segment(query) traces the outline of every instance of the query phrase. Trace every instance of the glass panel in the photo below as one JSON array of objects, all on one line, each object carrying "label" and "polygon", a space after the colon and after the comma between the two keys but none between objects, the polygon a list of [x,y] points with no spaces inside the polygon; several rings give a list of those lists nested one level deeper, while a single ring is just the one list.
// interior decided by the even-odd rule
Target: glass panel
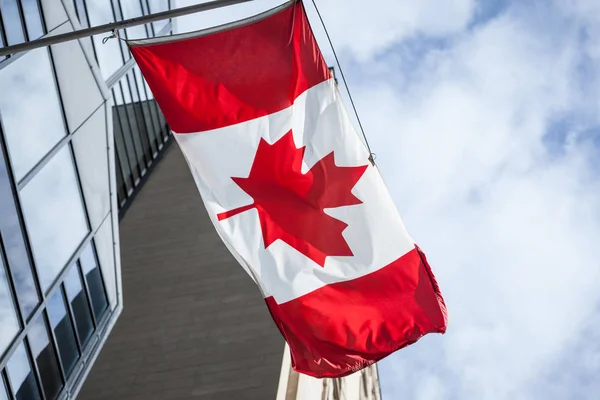
[{"label": "glass panel", "polygon": [[[150,8],[150,13],[154,14],[158,12],[165,11],[168,9],[168,0],[148,0]],[[153,23],[155,32],[157,35],[163,27],[168,23],[168,20],[162,20]]]},{"label": "glass panel", "polygon": [[79,354],[71,320],[67,312],[61,290],[59,290],[48,300],[47,309],[51,327],[57,342],[59,354],[66,376],[68,377],[72,371],[76,363],[79,358]]},{"label": "glass panel", "polygon": [[83,347],[87,342],[91,336],[94,329],[90,312],[88,300],[82,286],[77,266],[75,265],[68,274],[64,283],[67,297],[72,309],[80,346]]},{"label": "glass panel", "polygon": [[32,370],[28,355],[27,354],[24,343],[21,343],[17,348],[10,359],[7,364],[7,372],[13,393],[13,394],[17,400],[36,400],[41,399],[35,376]]},{"label": "glass panel", "polygon": [[166,120],[160,108],[156,102],[155,102],[157,109],[159,119],[161,128],[161,132],[163,136],[163,138],[165,138],[169,136],[169,131],[168,129]]},{"label": "glass panel", "polygon": [[10,45],[21,43],[25,41],[25,37],[22,26],[20,13],[18,7],[17,0],[0,0],[0,10],[2,15],[3,23],[9,46]]},{"label": "glass panel", "polygon": [[19,323],[17,318],[16,311],[10,289],[7,276],[2,258],[0,253],[0,355],[3,353],[19,331]]},{"label": "glass panel", "polygon": [[20,180],[44,155],[66,135],[56,86],[50,61],[47,50],[43,48],[30,51],[10,65],[3,69],[0,75],[0,110],[16,179]]},{"label": "glass panel", "polygon": [[[136,0],[137,1],[120,1],[121,8],[123,19],[128,19],[136,17],[142,16],[142,11],[140,1]],[[127,37],[134,40],[137,39],[147,38],[146,31],[143,25],[138,25],[138,26],[127,28],[126,27]]]},{"label": "glass panel", "polygon": [[46,291],[70,259],[89,231],[82,202],[69,145],[67,145],[54,156],[48,163],[21,191],[22,206],[36,265],[41,287]]},{"label": "glass panel", "polygon": [[152,160],[152,155],[153,151],[150,145],[147,128],[145,122],[144,116],[138,92],[133,73],[132,71],[128,72],[126,78],[122,81],[127,83],[124,87],[125,91],[127,86],[131,91],[132,99],[128,106],[131,115],[136,115],[132,122],[137,122],[138,133],[144,155],[145,155],[146,162]]},{"label": "glass panel", "polygon": [[82,27],[85,28],[89,27],[87,16],[85,8],[84,0],[74,0],[74,3],[79,21]]},{"label": "glass panel", "polygon": [[33,273],[27,251],[26,250],[24,238],[16,207],[8,171],[7,172],[5,161],[0,151],[0,230],[8,263],[12,276],[20,309],[26,320],[35,307],[39,302],[39,296],[34,282]]},{"label": "glass panel", "polygon": [[3,378],[0,374],[0,400],[9,400],[7,392],[6,387],[3,381]]},{"label": "glass panel", "polygon": [[40,8],[39,10],[38,0],[21,0],[21,2],[26,23],[28,36],[29,40],[33,40],[38,38],[44,35],[44,30],[42,22]]},{"label": "glass panel", "polygon": [[51,343],[49,338],[45,320],[42,313],[32,324],[28,335],[29,343],[31,347],[32,355],[37,365],[40,376],[42,389],[47,400],[55,400],[63,386],[56,354],[53,343]]},{"label": "glass panel", "polygon": [[153,145],[153,151],[158,151],[158,145],[162,140],[160,135],[160,131],[157,124],[157,121],[154,120],[151,108],[154,108],[149,100],[148,100],[144,83],[143,78],[139,69],[136,66],[133,70],[135,75],[137,85],[143,109],[146,128],[150,139],[150,141]]},{"label": "glass panel", "polygon": [[122,92],[119,84],[117,84],[113,90],[113,96],[115,107],[120,125],[120,129],[124,143],[124,145],[128,159],[129,165],[133,174],[134,181],[136,184],[140,177],[137,161],[138,158],[135,149],[132,139],[128,116],[124,105]]},{"label": "glass panel", "polygon": [[125,189],[125,185],[123,176],[123,172],[121,168],[120,162],[118,157],[115,157],[116,166],[115,171],[117,180],[116,184],[118,192],[118,201],[119,207],[123,202],[127,196]]},{"label": "glass panel", "polygon": [[92,307],[96,321],[100,321],[101,318],[106,310],[108,305],[100,270],[97,263],[91,242],[83,251],[80,257],[80,261],[84,277],[87,284],[91,299]]},{"label": "glass panel", "polygon": [[[5,45],[3,37],[2,32],[3,31],[1,18],[0,19],[0,48],[3,48]],[[7,57],[5,56],[0,56],[0,62],[4,60]]]},{"label": "glass panel", "polygon": [[119,5],[119,0],[103,0],[106,1],[112,1],[112,6],[115,13],[116,19],[118,21],[122,21],[123,19],[121,12],[120,3]]},{"label": "glass panel", "polygon": [[142,145],[140,137],[141,135],[132,103],[132,98],[128,82],[126,77],[120,81],[120,85],[123,92],[127,120],[129,121],[129,125],[131,129],[133,142],[135,147],[135,152],[137,156],[137,163],[141,171],[145,170],[146,166]]},{"label": "glass panel", "polygon": [[[116,173],[124,178],[127,191],[131,190],[133,187],[133,179],[129,161],[124,141],[124,137],[116,107],[113,105],[113,129],[116,147],[116,160],[118,165]],[[122,167],[122,170],[118,169]]]},{"label": "glass panel", "polygon": [[12,275],[19,305],[23,317],[27,319],[33,310],[39,303],[39,296],[34,281],[33,272],[25,245],[24,239],[14,205],[8,203],[8,207],[0,211],[0,216],[8,218],[0,222],[0,227],[2,230],[6,255]]},{"label": "glass panel", "polygon": [[[108,79],[124,63],[120,48],[120,40],[108,40],[104,45],[101,40],[107,35],[95,35],[93,38],[94,46],[96,51],[97,59],[103,78]],[[87,8],[89,20],[91,26],[96,26],[114,22],[113,11],[110,1],[106,0],[85,0]]]}]

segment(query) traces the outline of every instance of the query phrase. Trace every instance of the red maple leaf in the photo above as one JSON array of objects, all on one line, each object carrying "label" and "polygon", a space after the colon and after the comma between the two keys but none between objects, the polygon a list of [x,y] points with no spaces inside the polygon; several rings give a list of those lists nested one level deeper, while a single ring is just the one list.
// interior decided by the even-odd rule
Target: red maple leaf
[{"label": "red maple leaf", "polygon": [[233,177],[232,180],[254,200],[252,204],[218,214],[220,221],[254,208],[258,210],[265,248],[280,239],[318,264],[323,267],[327,256],[353,256],[352,252],[342,235],[347,224],[326,214],[323,209],[363,203],[350,192],[366,170],[367,165],[351,167],[340,167],[335,165],[333,151],[321,159],[305,174],[301,174],[301,169],[305,148],[296,149],[291,129],[287,134],[271,145],[261,138],[248,178]]}]

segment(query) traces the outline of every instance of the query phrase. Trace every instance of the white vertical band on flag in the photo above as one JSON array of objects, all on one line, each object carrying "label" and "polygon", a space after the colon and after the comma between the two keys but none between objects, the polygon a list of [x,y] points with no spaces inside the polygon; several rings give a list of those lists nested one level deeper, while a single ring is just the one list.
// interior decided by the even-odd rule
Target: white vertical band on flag
[{"label": "white vertical band on flag", "polygon": [[[187,160],[213,224],[235,257],[260,287],[265,297],[272,296],[280,304],[311,292],[328,284],[354,279],[379,270],[414,249],[414,242],[405,229],[400,216],[377,170],[368,161],[369,154],[352,125],[333,80],[329,80],[311,88],[298,97],[292,106],[274,114],[223,128],[191,134],[175,134],[176,138]],[[302,170],[303,174],[322,158],[333,151],[336,165],[341,166],[369,165],[367,170],[351,192],[364,203],[325,210],[327,214],[348,224],[343,235],[354,255],[345,257],[335,256],[327,257],[324,268],[279,239],[265,249],[257,210],[252,209],[222,221],[217,220],[217,214],[250,204],[254,201],[230,177],[248,177],[261,138],[273,144],[291,129],[297,147],[306,146]]]}]

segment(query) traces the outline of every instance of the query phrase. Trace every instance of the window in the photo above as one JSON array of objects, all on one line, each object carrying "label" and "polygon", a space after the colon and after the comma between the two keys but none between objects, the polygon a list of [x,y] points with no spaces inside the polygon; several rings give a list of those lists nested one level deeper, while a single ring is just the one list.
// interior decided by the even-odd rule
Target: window
[{"label": "window", "polygon": [[116,167],[116,175],[117,181],[116,183],[119,208],[123,205],[127,197],[127,193],[125,193],[129,190],[125,188],[125,181],[124,172],[121,166],[120,158],[121,154],[116,154],[115,159]]},{"label": "window", "polygon": [[55,350],[53,345],[49,338],[45,320],[43,313],[32,324],[29,332],[28,337],[31,348],[32,354],[40,376],[41,384],[46,400],[52,400],[56,399],[63,385]]},{"label": "window", "polygon": [[8,400],[8,397],[6,389],[2,375],[0,375],[0,400]]},{"label": "window", "polygon": [[145,82],[138,67],[134,67],[134,71],[139,91],[141,94],[142,101],[147,111],[145,115],[146,121],[146,125],[149,131],[152,131],[159,145],[162,144],[161,128],[156,109],[156,104],[149,89],[145,86]]},{"label": "window", "polygon": [[44,28],[41,13],[39,7],[38,0],[20,0],[23,8],[23,12],[26,24],[27,32],[29,40],[34,40],[44,35]]},{"label": "window", "polygon": [[7,364],[7,372],[13,394],[17,400],[37,400],[41,399],[35,376],[33,372],[25,346],[25,343],[21,343],[16,349]]},{"label": "window", "polygon": [[[123,19],[128,19],[136,17],[142,16],[142,10],[141,6],[140,1],[120,1],[121,10],[123,15]],[[145,38],[147,37],[146,31],[144,25],[140,25],[132,27],[126,29],[127,38],[133,40]]]},{"label": "window", "polygon": [[[0,48],[3,48],[5,45],[3,36],[2,32],[3,32],[2,26],[2,22],[0,17]],[[7,58],[5,57],[7,56],[0,56],[0,62]],[[1,400],[1,396],[0,398]]]},{"label": "window", "polygon": [[5,267],[0,253],[0,355],[4,352],[15,336],[19,331],[19,325],[13,300],[10,289]]},{"label": "window", "polygon": [[147,134],[152,147],[153,154],[159,151],[159,143],[163,142],[160,136],[160,130],[153,119],[151,111],[151,104],[148,100],[142,78],[139,68],[134,67],[134,81],[138,92]]},{"label": "window", "polygon": [[3,25],[7,40],[9,45],[19,44],[25,41],[25,37],[23,27],[21,21],[21,14],[17,0],[0,0],[0,10],[2,15]]},{"label": "window", "polygon": [[128,107],[135,116],[135,121],[137,124],[142,146],[147,162],[151,161],[155,152],[154,148],[151,144],[152,133],[150,129],[146,126],[143,109],[141,104],[137,85],[136,84],[133,72],[129,71],[124,82],[126,81],[131,92],[132,100],[129,104]]},{"label": "window", "polygon": [[[24,318],[27,319],[40,300],[34,281],[32,268],[26,248],[25,240],[15,202],[11,180],[7,168],[6,162],[1,151],[0,152],[0,243],[5,252],[6,262],[6,267],[10,269],[13,283],[15,288],[20,309]],[[2,308],[2,304],[0,301],[0,308]]]},{"label": "window", "polygon": [[141,135],[140,128],[138,125],[132,102],[131,91],[126,77],[124,77],[119,84],[122,90],[124,102],[123,107],[124,113],[131,129],[133,142],[137,156],[137,162],[142,175],[146,168],[146,163],[143,150],[143,146],[141,140]]},{"label": "window", "polygon": [[86,11],[85,6],[84,0],[73,0],[73,4],[79,21],[82,27],[86,28],[89,27],[88,19]]},{"label": "window", "polygon": [[61,290],[57,290],[55,294],[48,300],[47,310],[51,328],[54,333],[57,342],[60,359],[66,376],[69,376],[79,358],[79,354],[73,330],[73,326],[65,305],[63,295]]},{"label": "window", "polygon": [[45,292],[61,272],[89,231],[71,153],[70,146],[67,145],[54,156],[48,163],[21,191],[22,206],[33,252],[41,288]]},{"label": "window", "polygon": [[[28,52],[12,64],[2,69],[0,75],[0,86],[2,94],[0,98],[0,110],[13,166],[17,181],[21,180],[44,156],[66,135],[59,99],[52,68],[47,49],[43,48]],[[32,117],[35,112],[35,118]]]},{"label": "window", "polygon": [[106,310],[107,310],[108,304],[105,292],[100,269],[96,261],[96,256],[91,242],[83,251],[80,257],[80,261],[83,274],[90,296],[93,310],[96,321],[100,321]]},{"label": "window", "polygon": [[138,163],[138,157],[135,149],[129,122],[129,119],[125,108],[120,84],[117,84],[113,89],[114,111],[113,118],[116,118],[119,122],[119,132],[122,136],[118,140],[122,138],[126,152],[129,164],[133,177],[134,186],[138,186],[137,185],[141,176]]},{"label": "window", "polygon": [[[120,40],[109,40],[103,45],[102,40],[105,35],[94,35],[93,40],[97,59],[101,72],[104,79],[108,79],[115,71],[122,66],[124,62],[120,47]],[[96,26],[114,22],[113,10],[109,0],[85,0],[90,26]]]},{"label": "window", "polygon": [[[155,14],[159,12],[166,11],[169,7],[169,3],[168,5],[169,0],[148,0],[150,9],[150,13]],[[168,20],[162,20],[153,23],[154,29],[157,35],[163,27],[168,23]]]},{"label": "window", "polygon": [[[0,9],[2,16],[2,23],[0,26],[4,28],[4,32],[8,40],[9,45],[19,44],[27,40],[33,40],[43,36],[45,32],[39,5],[38,0],[0,0]],[[2,32],[0,31],[0,37]]]},{"label": "window", "polygon": [[91,336],[94,329],[87,298],[82,286],[77,266],[75,264],[71,269],[66,278],[64,284],[68,300],[70,304],[75,321],[76,330],[78,334],[79,345],[83,347],[87,342]]}]

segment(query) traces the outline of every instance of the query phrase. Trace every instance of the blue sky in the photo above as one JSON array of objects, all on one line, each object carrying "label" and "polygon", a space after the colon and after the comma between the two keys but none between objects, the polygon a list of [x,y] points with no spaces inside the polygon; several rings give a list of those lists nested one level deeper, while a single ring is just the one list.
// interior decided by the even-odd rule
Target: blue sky
[{"label": "blue sky", "polygon": [[[380,367],[384,399],[597,399],[600,391],[597,375],[600,370],[599,267],[600,209],[600,3],[596,0],[536,1],[408,0],[349,1],[317,0],[331,35],[380,169],[410,233],[427,254],[449,307],[449,327],[446,335],[432,335],[382,361]],[[180,30],[194,30],[267,9],[280,2],[258,0],[253,4],[179,21]],[[309,1],[307,7],[322,49],[329,61],[334,63]]]}]

